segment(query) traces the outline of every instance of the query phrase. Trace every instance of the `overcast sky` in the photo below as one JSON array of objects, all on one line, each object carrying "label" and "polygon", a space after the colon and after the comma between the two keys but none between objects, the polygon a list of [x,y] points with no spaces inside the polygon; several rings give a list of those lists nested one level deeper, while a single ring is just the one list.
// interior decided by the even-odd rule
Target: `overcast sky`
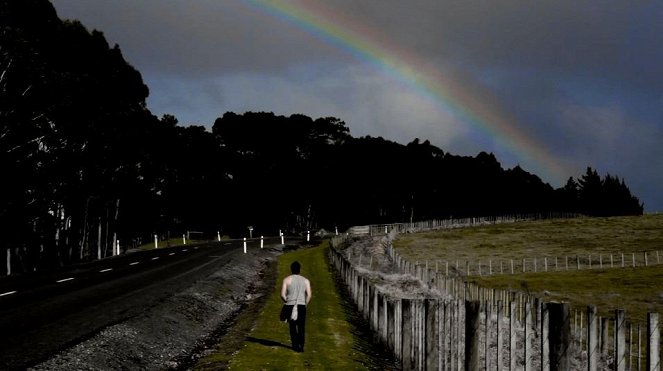
[{"label": "overcast sky", "polygon": [[522,166],[558,188],[569,176],[580,177],[588,166],[624,178],[634,194],[644,202],[646,211],[663,211],[663,21],[663,2],[531,0],[309,0],[305,1],[205,0],[53,0],[60,18],[77,19],[89,28],[101,30],[111,44],[119,44],[126,60],[139,70],[150,89],[148,107],[155,115],[174,114],[182,124],[198,124],[210,127],[224,112],[269,111],[284,115],[303,113],[314,118],[332,116],[344,119],[354,136],[379,136],[402,143],[425,138],[449,153],[474,156],[481,151],[494,152],[504,167]]}]

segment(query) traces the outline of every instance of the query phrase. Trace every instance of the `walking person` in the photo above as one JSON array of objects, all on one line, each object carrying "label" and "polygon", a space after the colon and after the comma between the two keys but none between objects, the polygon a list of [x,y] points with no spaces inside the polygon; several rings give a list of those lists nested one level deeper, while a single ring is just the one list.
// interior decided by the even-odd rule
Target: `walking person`
[{"label": "walking person", "polygon": [[[310,302],[312,294],[310,281],[300,274],[301,266],[299,262],[296,261],[291,264],[291,274],[283,280],[281,291],[281,298],[288,307],[288,312],[296,311],[296,318],[294,321],[290,315],[288,319],[292,348],[297,352],[303,352],[304,348],[305,338],[306,305]],[[292,305],[292,310],[289,309]]]}]

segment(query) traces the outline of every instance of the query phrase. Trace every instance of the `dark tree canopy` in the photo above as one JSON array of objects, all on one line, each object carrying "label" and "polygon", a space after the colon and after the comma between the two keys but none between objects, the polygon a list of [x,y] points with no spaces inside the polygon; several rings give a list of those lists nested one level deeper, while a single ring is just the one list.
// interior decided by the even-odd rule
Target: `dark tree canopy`
[{"label": "dark tree canopy", "polygon": [[522,168],[503,169],[495,155],[483,152],[474,157],[454,156],[419,138],[405,145],[374,137],[353,138],[344,122],[334,117],[313,119],[304,115],[279,116],[269,112],[226,113],[215,121],[211,131],[201,126],[181,126],[172,114],[158,119],[145,108],[148,91],[139,73],[125,61],[118,45],[110,47],[100,31],[89,31],[78,21],[60,21],[48,0],[0,0],[0,170],[6,177],[0,197],[1,252],[11,253],[13,272],[49,268],[111,255],[118,239],[123,249],[152,240],[154,233],[162,238],[179,236],[187,231],[200,231],[214,237],[217,232],[242,237],[252,225],[258,234],[275,235],[279,229],[294,233],[316,228],[341,229],[357,224],[398,222],[434,218],[570,211],[599,216],[642,214],[643,206],[620,178],[608,174],[603,179],[589,167],[586,174],[556,190]]}]

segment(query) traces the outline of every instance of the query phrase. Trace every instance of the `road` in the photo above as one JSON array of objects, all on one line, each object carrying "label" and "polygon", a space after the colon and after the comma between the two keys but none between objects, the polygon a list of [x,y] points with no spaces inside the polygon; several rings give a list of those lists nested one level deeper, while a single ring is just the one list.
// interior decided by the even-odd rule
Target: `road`
[{"label": "road", "polygon": [[[194,282],[223,268],[233,254],[243,254],[243,240],[232,240],[203,245],[188,245],[133,253],[71,267],[55,272],[30,274],[0,279],[0,369],[23,369],[42,361],[61,350],[93,336],[105,327],[129,319],[158,304],[167,298],[186,289]],[[248,241],[248,248],[260,248],[260,239]],[[265,247],[279,243],[279,238],[265,239]]]}]

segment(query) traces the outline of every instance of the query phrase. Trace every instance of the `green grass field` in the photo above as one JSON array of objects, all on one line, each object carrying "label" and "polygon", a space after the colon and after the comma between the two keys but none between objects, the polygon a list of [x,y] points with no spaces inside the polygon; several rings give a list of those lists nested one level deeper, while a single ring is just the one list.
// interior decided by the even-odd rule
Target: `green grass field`
[{"label": "green grass field", "polygon": [[518,260],[523,258],[565,256],[627,253],[660,250],[663,258],[663,214],[634,217],[598,218],[583,218],[526,222],[447,230],[400,235],[394,245],[401,255],[412,261],[436,260],[445,261],[465,260],[512,259]]},{"label": "green grass field", "polygon": [[[325,258],[328,245],[326,241],[320,246],[287,253],[278,258],[278,273],[274,290],[259,313],[240,320],[251,322],[249,334],[244,334],[239,351],[229,356],[219,352],[202,360],[196,369],[215,369],[213,364],[228,363],[228,369],[243,370],[344,370],[389,369],[383,365],[372,363],[365,337],[351,321],[352,311],[347,302],[341,295]],[[312,299],[307,309],[305,353],[296,353],[290,347],[288,325],[277,320],[282,304],[280,297],[280,285],[283,278],[290,274],[289,269],[291,263],[296,260],[302,264],[302,274],[310,280],[313,292]]]},{"label": "green grass field", "polygon": [[[639,217],[597,218],[585,218],[528,222],[413,234],[399,236],[395,242],[396,251],[409,261],[489,261],[542,257],[582,256],[604,254],[604,268],[608,261],[607,255],[614,254],[621,266],[621,253],[626,253],[630,263],[630,253],[637,252],[639,258],[638,265],[642,263],[641,251],[659,251],[663,264],[663,215],[650,215]],[[483,286],[530,292],[547,299],[567,301],[576,306],[596,305],[602,313],[622,307],[633,320],[643,321],[648,310],[663,313],[663,265],[633,268],[598,269],[596,261],[593,269],[577,271],[484,276],[471,276],[470,280]],[[649,263],[656,263],[656,256],[651,253]]]}]

